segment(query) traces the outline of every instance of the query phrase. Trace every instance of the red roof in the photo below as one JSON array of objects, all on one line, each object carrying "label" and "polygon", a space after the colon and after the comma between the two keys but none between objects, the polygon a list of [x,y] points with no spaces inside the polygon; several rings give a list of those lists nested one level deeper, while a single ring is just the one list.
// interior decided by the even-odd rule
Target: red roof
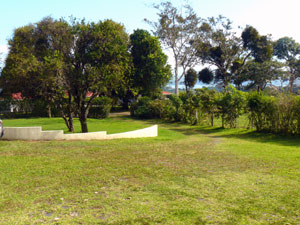
[{"label": "red roof", "polygon": [[86,97],[91,97],[93,94],[93,92],[89,92],[91,91],[87,92]]},{"label": "red roof", "polygon": [[172,95],[172,93],[166,91],[162,91],[162,94],[165,95]]},{"label": "red roof", "polygon": [[12,93],[11,97],[13,98],[11,99],[18,100],[23,100],[24,98],[23,96],[22,98],[22,93],[20,92],[16,93]]}]

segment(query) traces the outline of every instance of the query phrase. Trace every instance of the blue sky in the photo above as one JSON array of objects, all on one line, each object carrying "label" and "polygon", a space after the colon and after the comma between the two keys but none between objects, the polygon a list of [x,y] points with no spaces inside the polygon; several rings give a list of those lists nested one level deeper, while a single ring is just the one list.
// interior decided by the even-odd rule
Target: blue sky
[{"label": "blue sky", "polygon": [[[135,28],[142,28],[151,29],[143,21],[144,18],[156,19],[156,11],[151,7],[151,3],[159,3],[161,0],[3,0],[1,2],[0,25],[0,45],[6,45],[14,29],[21,26],[36,22],[49,15],[55,18],[63,17],[67,18],[72,15],[79,18],[85,18],[90,21],[95,21],[109,18],[124,24],[128,32],[132,32]],[[300,40],[296,31],[291,31],[299,29],[298,21],[300,21],[300,15],[298,12],[300,4],[300,0],[203,0],[187,0],[201,17],[216,16],[220,13],[234,21],[236,25],[241,25],[250,24],[257,28],[261,33],[274,33],[276,37],[284,31],[289,36],[294,34],[294,38]],[[184,4],[185,0],[170,0],[176,5]]]},{"label": "blue sky", "polygon": [[[96,21],[106,19],[112,19],[125,25],[127,32],[131,33],[134,29],[141,28],[150,30],[151,28],[142,20],[145,18],[152,20],[156,20],[156,10],[151,7],[151,3],[159,3],[161,0],[5,0],[1,1],[0,24],[0,53],[7,53],[7,41],[11,36],[15,28],[37,22],[46,16],[51,16],[57,19],[63,17],[67,19],[71,15],[78,18],[85,18],[89,21]],[[221,14],[231,19],[236,27],[240,26],[244,27],[249,24],[257,28],[261,34],[272,34],[275,39],[285,36],[293,37],[296,41],[300,42],[300,25],[299,27],[300,16],[299,12],[300,4],[300,0],[201,0],[187,0],[199,15],[204,18]],[[185,0],[170,0],[173,4],[178,6],[185,3]]]}]

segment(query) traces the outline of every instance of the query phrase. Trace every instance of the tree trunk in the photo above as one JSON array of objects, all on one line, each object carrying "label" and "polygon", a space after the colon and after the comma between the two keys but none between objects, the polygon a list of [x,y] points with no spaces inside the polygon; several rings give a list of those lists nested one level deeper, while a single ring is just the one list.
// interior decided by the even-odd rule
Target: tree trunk
[{"label": "tree trunk", "polygon": [[48,118],[51,118],[52,117],[51,112],[51,108],[50,104],[47,105],[48,111]]},{"label": "tree trunk", "polygon": [[67,111],[68,115],[68,122],[69,126],[68,127],[70,132],[74,132],[73,114],[72,109],[72,97],[70,91],[69,94],[68,104],[67,108],[68,112]]},{"label": "tree trunk", "polygon": [[289,90],[292,94],[293,90],[295,78],[294,75],[291,75],[289,81]]},{"label": "tree trunk", "polygon": [[125,100],[124,102],[123,100],[122,107],[124,110],[128,110],[129,108],[129,101]]},{"label": "tree trunk", "polygon": [[68,118],[65,116],[63,116],[63,118],[67,127],[68,127],[68,131],[70,132],[74,132],[74,129],[73,118],[74,117],[70,116]]},{"label": "tree trunk", "polygon": [[55,106],[58,108],[59,108],[61,115],[64,120],[69,132],[74,132],[74,125],[73,121],[74,113],[72,110],[72,98],[70,93],[69,91],[69,96],[67,104],[66,103],[62,103]]},{"label": "tree trunk", "polygon": [[74,132],[74,128],[73,117],[72,115],[69,115],[68,121],[69,127],[68,125],[69,131],[70,132]]},{"label": "tree trunk", "polygon": [[89,107],[87,106],[83,103],[82,102],[81,107],[79,114],[79,118],[81,125],[81,132],[84,133],[88,133],[87,120],[88,113],[89,111]]},{"label": "tree trunk", "polygon": [[212,111],[211,116],[211,125],[213,128],[214,124],[214,113]]},{"label": "tree trunk", "polygon": [[179,85],[178,74],[178,68],[176,60],[176,57],[175,60],[175,95],[178,96],[179,96],[179,86],[178,83]]},{"label": "tree trunk", "polygon": [[81,127],[81,132],[84,133],[88,133],[87,120],[88,119],[84,116],[80,116],[79,121],[80,119]]},{"label": "tree trunk", "polygon": [[225,119],[223,114],[222,117],[222,128],[225,128]]},{"label": "tree trunk", "polygon": [[178,84],[179,80],[178,82],[177,78],[175,78],[175,95],[178,96],[179,96],[179,88]]}]

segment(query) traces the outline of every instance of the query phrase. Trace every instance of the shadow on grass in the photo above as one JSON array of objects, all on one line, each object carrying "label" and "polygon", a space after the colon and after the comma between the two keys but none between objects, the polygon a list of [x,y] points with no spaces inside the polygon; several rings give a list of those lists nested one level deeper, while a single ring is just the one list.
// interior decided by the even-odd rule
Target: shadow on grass
[{"label": "shadow on grass", "polygon": [[300,147],[300,136],[291,136],[276,134],[258,132],[254,130],[243,128],[232,129],[230,128],[213,127],[207,126],[194,126],[187,124],[175,122],[168,122],[157,119],[139,119],[128,116],[122,116],[117,119],[124,120],[136,120],[141,121],[146,124],[152,125],[157,124],[164,128],[174,131],[178,132],[184,135],[189,136],[202,134],[203,135],[207,135],[213,138],[236,138],[255,142],[272,144],[285,146],[289,146]]},{"label": "shadow on grass", "polygon": [[221,128],[216,128],[200,127],[202,128],[198,128],[198,131],[203,134],[215,137],[226,138],[236,138],[254,142],[273,144],[278,145],[287,146],[300,147],[300,137],[298,136],[292,136],[276,134],[260,132],[250,129],[243,129],[237,128],[239,129]]}]

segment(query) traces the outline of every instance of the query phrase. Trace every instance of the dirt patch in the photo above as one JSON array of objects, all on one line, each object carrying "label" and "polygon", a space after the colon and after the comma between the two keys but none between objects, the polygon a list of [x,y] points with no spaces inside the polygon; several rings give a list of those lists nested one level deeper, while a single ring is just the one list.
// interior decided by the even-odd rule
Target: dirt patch
[{"label": "dirt patch", "polygon": [[119,117],[126,116],[130,116],[130,112],[128,111],[124,112],[119,112],[111,113],[110,112],[109,117]]}]

